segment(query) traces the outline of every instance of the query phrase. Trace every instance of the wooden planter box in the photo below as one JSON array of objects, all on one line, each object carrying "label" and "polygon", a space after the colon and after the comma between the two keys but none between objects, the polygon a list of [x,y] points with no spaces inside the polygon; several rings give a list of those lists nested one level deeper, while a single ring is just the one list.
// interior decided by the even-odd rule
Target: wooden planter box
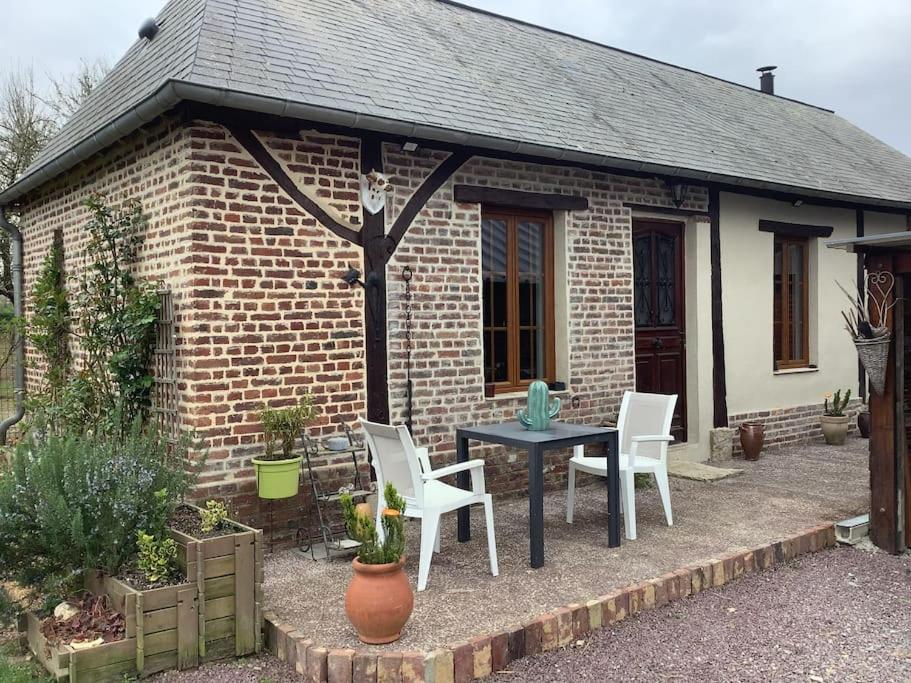
[{"label": "wooden planter box", "polygon": [[[190,581],[195,580],[199,601],[198,619],[199,657],[202,662],[260,652],[262,648],[263,562],[263,532],[232,521],[236,532],[206,539],[197,539],[170,528],[169,533],[178,543],[178,561]],[[187,504],[185,506],[199,512],[200,508]]]},{"label": "wooden planter box", "polygon": [[96,594],[108,594],[113,608],[125,616],[125,639],[79,650],[66,645],[49,646],[40,629],[40,619],[31,612],[25,613],[19,621],[22,638],[32,652],[56,680],[82,683],[121,682],[124,676],[145,676],[171,669],[186,669],[198,666],[198,605],[196,584],[190,583],[143,591],[136,590],[116,578],[93,574],[86,581],[86,588]]}]

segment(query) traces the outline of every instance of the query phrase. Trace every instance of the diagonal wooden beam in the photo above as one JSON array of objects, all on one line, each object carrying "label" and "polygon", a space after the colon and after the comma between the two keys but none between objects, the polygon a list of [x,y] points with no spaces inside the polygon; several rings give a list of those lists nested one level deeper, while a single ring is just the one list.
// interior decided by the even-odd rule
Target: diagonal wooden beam
[{"label": "diagonal wooden beam", "polygon": [[347,225],[339,221],[315,201],[300,190],[281,165],[259,140],[251,130],[229,125],[225,125],[235,139],[256,161],[269,176],[303,209],[336,235],[357,245],[361,245],[361,233]]},{"label": "diagonal wooden beam", "polygon": [[387,247],[386,262],[390,259],[398,245],[403,238],[416,216],[424,207],[433,194],[463,165],[473,156],[471,152],[458,150],[451,153],[422,183],[408,200],[387,234]]}]

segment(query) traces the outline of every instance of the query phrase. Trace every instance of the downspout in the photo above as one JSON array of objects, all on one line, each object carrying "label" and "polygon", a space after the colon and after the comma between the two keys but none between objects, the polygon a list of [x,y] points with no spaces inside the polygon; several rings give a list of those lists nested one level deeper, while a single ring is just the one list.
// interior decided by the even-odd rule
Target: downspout
[{"label": "downspout", "polygon": [[[23,317],[22,277],[23,248],[21,231],[6,219],[5,207],[0,207],[0,227],[9,235],[11,251],[11,275],[13,290],[13,298],[14,314],[17,320]],[[16,409],[13,415],[0,423],[0,445],[5,445],[8,429],[23,419],[25,412],[25,352],[24,341],[17,330],[15,342],[15,395]]]}]

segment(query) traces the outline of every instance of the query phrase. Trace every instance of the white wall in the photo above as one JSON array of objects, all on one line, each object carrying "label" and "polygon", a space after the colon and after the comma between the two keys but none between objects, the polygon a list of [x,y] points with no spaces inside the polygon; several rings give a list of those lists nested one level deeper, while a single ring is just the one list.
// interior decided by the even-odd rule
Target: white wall
[{"label": "white wall", "polygon": [[[818,369],[778,372],[773,371],[773,339],[772,332],[773,298],[772,274],[774,234],[757,230],[760,219],[834,227],[831,239],[855,237],[856,231],[854,210],[824,208],[806,205],[796,208],[788,203],[722,192],[720,205],[723,311],[728,413],[734,414],[820,403],[825,395],[839,388],[850,388],[857,393],[857,357],[850,339],[844,330],[840,312],[847,304],[845,296],[835,285],[836,280],[851,290],[856,278],[856,258],[854,254],[827,248],[825,237],[811,240],[809,284],[810,288],[810,360]],[[866,213],[865,230],[866,235],[906,230],[905,216]]]}]

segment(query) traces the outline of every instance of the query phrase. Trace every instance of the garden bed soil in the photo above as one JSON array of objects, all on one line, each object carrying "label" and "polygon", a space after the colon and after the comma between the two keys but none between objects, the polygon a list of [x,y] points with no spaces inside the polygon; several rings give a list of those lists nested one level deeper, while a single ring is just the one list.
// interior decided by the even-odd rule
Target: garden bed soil
[{"label": "garden bed soil", "polygon": [[203,531],[199,508],[181,504],[173,513],[168,524],[170,528],[198,540],[203,540],[237,533],[244,530],[243,526],[226,519],[213,529],[209,531]]},{"label": "garden bed soil", "polygon": [[49,645],[69,645],[73,643],[94,641],[100,639],[106,643],[125,639],[125,621],[124,616],[112,608],[110,598],[106,595],[93,595],[87,592],[81,599],[67,601],[79,611],[69,618],[62,620],[52,614],[41,622],[40,630]]},{"label": "garden bed soil", "polygon": [[140,591],[144,591],[171,586],[179,585],[187,582],[187,578],[180,572],[167,579],[156,581],[149,581],[144,572],[133,566],[129,566],[121,571],[117,578],[135,590]]}]

